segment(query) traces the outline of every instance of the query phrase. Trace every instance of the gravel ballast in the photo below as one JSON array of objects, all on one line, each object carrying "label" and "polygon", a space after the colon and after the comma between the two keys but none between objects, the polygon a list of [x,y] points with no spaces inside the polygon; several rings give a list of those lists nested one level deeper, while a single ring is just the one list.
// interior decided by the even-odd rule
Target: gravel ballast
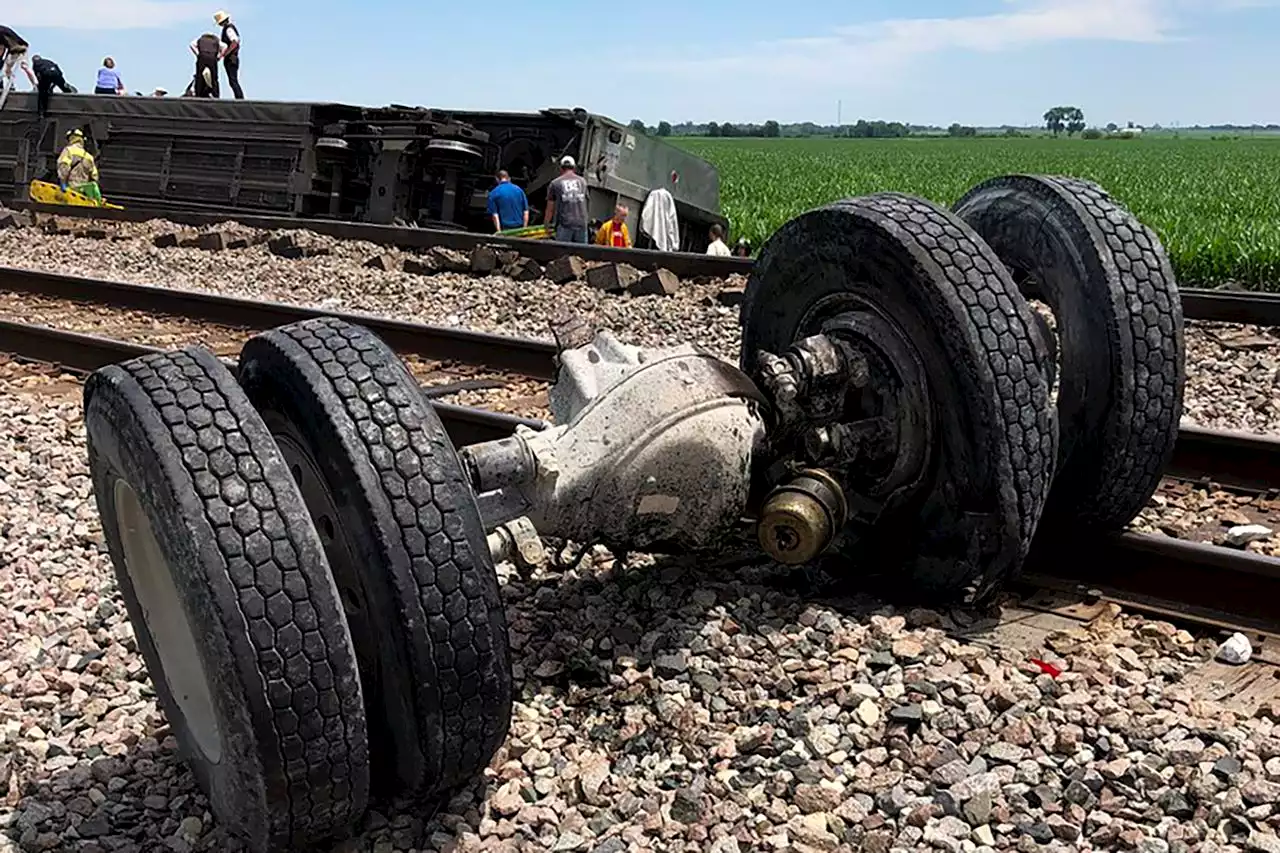
[{"label": "gravel ballast", "polygon": [[[447,272],[426,276],[363,266],[369,258],[401,254],[367,243],[310,235],[310,241],[330,254],[293,260],[273,255],[265,245],[215,252],[192,248],[156,248],[149,239],[169,227],[161,223],[113,225],[115,231],[134,238],[116,241],[47,234],[34,228],[0,230],[0,264],[19,267],[286,302],[338,310],[369,312],[395,318],[549,340],[549,323],[554,317],[577,316],[598,328],[612,328],[628,342],[651,347],[695,342],[736,364],[739,344],[738,311],[718,298],[722,292],[743,286],[744,278],[682,282],[673,296],[634,296],[605,293],[577,280],[556,285],[547,280],[519,281],[499,275],[478,276]],[[1187,386],[1183,422],[1207,427],[1280,434],[1280,407],[1273,389],[1280,381],[1280,340],[1271,329],[1191,321],[1187,323]]]},{"label": "gravel ballast", "polygon": [[[511,735],[482,781],[428,818],[421,806],[380,806],[338,851],[481,850],[519,851],[734,850],[1036,850],[1045,846],[1154,851],[1280,849],[1280,739],[1273,707],[1238,714],[1203,699],[1186,676],[1213,655],[1213,646],[1171,626],[1105,610],[1100,618],[1020,650],[961,643],[945,635],[965,614],[887,608],[870,601],[816,601],[797,576],[762,566],[709,569],[706,560],[631,557],[625,567],[599,548],[578,559],[566,552],[525,580],[503,570],[518,693]],[[117,595],[88,482],[78,382],[11,363],[0,368],[0,597],[0,826],[0,851],[236,850],[177,757]],[[1056,678],[1032,659],[1062,670]]]},{"label": "gravel ballast", "polygon": [[[1195,673],[1214,654],[1214,642],[1116,611],[1025,648],[963,644],[945,633],[970,621],[968,614],[896,609],[863,600],[820,600],[800,576],[759,564],[716,569],[704,558],[615,557],[598,547],[579,557],[567,550],[526,579],[502,569],[518,691],[511,735],[482,780],[431,815],[419,805],[380,805],[337,851],[581,851],[924,850],[970,853],[992,850],[1280,851],[1280,707],[1234,710],[1207,700]],[[0,358],[0,717],[0,851],[173,851],[241,849],[210,814],[159,711],[114,583],[87,477],[79,382]],[[285,261],[260,246],[221,252],[52,236],[27,229],[0,233],[0,264],[293,302],[543,338],[550,318],[573,312],[643,345],[699,342],[732,361],[737,355],[737,311],[715,298],[731,282],[683,283],[675,296],[615,297],[586,286],[445,273],[427,277],[363,268],[378,247],[334,241],[328,256]],[[1189,323],[1187,423],[1272,433],[1280,419],[1272,401],[1280,350],[1270,331],[1218,324]],[[1280,528],[1278,502],[1165,484],[1133,529],[1217,541],[1232,527],[1253,522]],[[1267,536],[1244,547],[1280,555],[1280,541]]]},{"label": "gravel ballast", "polygon": [[[246,340],[258,331],[168,315],[161,315],[110,306],[94,305],[81,301],[0,291],[0,320],[47,326],[61,330],[106,337],[161,348],[174,348],[192,345],[204,346],[219,356],[235,359]],[[439,362],[405,354],[403,360],[421,385],[433,389],[437,400],[457,405],[471,406],[532,418],[549,418],[547,383],[518,375],[493,372],[475,365]],[[491,387],[467,387],[451,391],[441,386],[458,387],[463,382],[479,382]]]}]

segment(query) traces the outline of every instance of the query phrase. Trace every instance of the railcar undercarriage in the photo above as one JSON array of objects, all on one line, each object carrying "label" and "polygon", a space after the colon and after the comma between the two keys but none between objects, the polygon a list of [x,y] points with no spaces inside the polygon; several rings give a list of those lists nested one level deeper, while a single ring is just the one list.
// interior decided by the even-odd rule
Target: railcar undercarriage
[{"label": "railcar undercarriage", "polygon": [[1150,498],[1172,451],[1181,410],[1185,359],[1180,301],[1169,263],[1156,237],[1095,185],[1063,177],[1009,176],[976,186],[951,211],[915,197],[885,193],[838,202],[792,219],[765,244],[744,295],[740,363],[728,364],[690,345],[660,351],[628,346],[611,332],[567,324],[555,329],[561,359],[551,398],[556,427],[456,449],[398,356],[368,330],[322,317],[259,334],[241,352],[238,381],[203,349],[149,356],[100,370],[85,387],[85,407],[95,491],[122,592],[167,715],[219,818],[240,828],[256,851],[304,844],[347,832],[374,794],[440,795],[469,780],[487,764],[507,734],[512,702],[510,658],[494,560],[535,561],[542,536],[633,550],[714,550],[745,525],[753,527],[763,556],[785,566],[808,565],[903,598],[982,603],[1020,568],[1034,537],[1059,529],[1107,531],[1124,527]]}]

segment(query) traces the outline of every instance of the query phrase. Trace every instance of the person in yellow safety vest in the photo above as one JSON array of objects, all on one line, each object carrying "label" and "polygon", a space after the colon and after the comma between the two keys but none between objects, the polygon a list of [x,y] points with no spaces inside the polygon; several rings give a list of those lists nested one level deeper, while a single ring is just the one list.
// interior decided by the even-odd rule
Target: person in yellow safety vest
[{"label": "person in yellow safety vest", "polygon": [[612,218],[604,223],[596,234],[595,243],[601,245],[623,248],[628,248],[632,246],[631,240],[625,220],[628,214],[628,208],[622,205],[618,205]]},{"label": "person in yellow safety vest", "polygon": [[84,147],[84,133],[79,129],[74,129],[67,134],[68,142],[59,156],[57,167],[59,179],[63,190],[70,188],[100,203],[103,199],[98,183],[99,173],[94,158]]}]

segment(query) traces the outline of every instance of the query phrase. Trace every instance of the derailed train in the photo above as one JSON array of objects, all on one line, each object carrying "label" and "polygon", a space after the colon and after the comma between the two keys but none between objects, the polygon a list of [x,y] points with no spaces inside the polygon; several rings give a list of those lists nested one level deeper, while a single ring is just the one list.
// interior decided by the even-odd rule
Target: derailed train
[{"label": "derailed train", "polygon": [[14,95],[0,118],[0,200],[23,199],[30,181],[49,177],[67,131],[80,126],[98,157],[103,193],[126,206],[151,210],[205,210],[489,231],[484,202],[498,169],[506,169],[539,210],[562,155],[572,154],[590,187],[590,216],[606,220],[617,203],[628,204],[630,229],[635,235],[642,205],[652,190],[665,187],[675,200],[683,250],[703,251],[711,223],[721,223],[718,174],[711,163],[584,109],[546,109],[536,113],[448,111],[395,105],[375,108],[340,104],[73,95],[55,96],[47,117],[39,118],[34,94]]}]

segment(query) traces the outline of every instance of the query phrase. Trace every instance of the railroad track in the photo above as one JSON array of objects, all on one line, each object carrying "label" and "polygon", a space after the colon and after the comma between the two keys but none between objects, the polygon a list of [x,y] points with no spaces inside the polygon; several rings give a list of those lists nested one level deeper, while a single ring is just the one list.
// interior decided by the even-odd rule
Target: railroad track
[{"label": "railroad track", "polygon": [[[1042,607],[1070,612],[1091,600],[1114,601],[1143,612],[1219,628],[1280,635],[1280,616],[1273,603],[1280,584],[1280,559],[1170,537],[1126,532],[1093,539],[1037,542],[1020,583],[1038,595]],[[1198,482],[1211,482],[1230,489],[1271,492],[1280,484],[1280,441],[1263,437],[1185,427],[1180,432],[1167,476]],[[86,374],[102,366],[162,350],[155,347],[103,337],[0,320],[0,350],[20,359],[56,364],[68,372]],[[546,428],[547,423],[432,400],[453,442],[460,446],[505,437],[521,425],[536,429]]]},{"label": "railroad track", "polygon": [[639,249],[620,249],[594,245],[571,245],[542,240],[528,240],[451,230],[388,226],[358,223],[274,216],[227,215],[221,212],[130,209],[120,211],[48,206],[15,199],[10,205],[36,213],[108,221],[139,222],[161,219],[183,225],[198,227],[233,221],[247,227],[267,230],[288,229],[305,229],[344,240],[359,240],[407,249],[448,248],[469,251],[481,245],[509,247],[544,264],[570,252],[590,261],[624,262],[646,271],[665,268],[682,277],[723,277],[734,273],[745,274],[751,270],[752,260],[742,258],[728,258],[686,253],[670,253]]},{"label": "railroad track", "polygon": [[[103,366],[151,353],[164,352],[163,348],[88,334],[60,330],[42,326],[0,320],[0,351],[21,359],[53,364],[72,374],[85,375]],[[431,400],[456,445],[504,437],[512,433],[519,424],[540,430],[547,425],[542,421]],[[224,359],[230,365],[234,365],[234,360]],[[430,397],[431,389],[425,389]]]},{"label": "railroad track", "polygon": [[[38,213],[79,218],[131,222],[143,222],[158,218],[197,228],[233,220],[247,227],[265,229],[307,229],[340,239],[358,240],[406,249],[450,248],[468,251],[482,245],[506,246],[543,263],[571,253],[590,261],[625,263],[646,271],[664,268],[682,277],[725,277],[735,274],[750,274],[753,262],[750,258],[722,257],[587,245],[562,244],[551,241],[505,238],[467,232],[266,216],[258,217],[199,211],[98,210],[79,208],[60,208],[26,202],[14,202],[14,206]],[[1280,326],[1280,294],[1216,289],[1182,288],[1181,293],[1184,315],[1187,319]]]},{"label": "railroad track", "polygon": [[[549,342],[421,324],[358,313],[331,311],[281,303],[250,300],[201,292],[94,279],[16,268],[0,268],[0,291],[80,301],[259,331],[319,316],[333,317],[368,327],[402,355],[445,361],[457,361],[546,381],[555,378],[555,346]],[[1280,487],[1280,441],[1256,435],[1183,427],[1168,474],[1174,478],[1198,482],[1217,482],[1237,489],[1261,492]],[[71,370],[87,371],[149,349],[92,335],[82,335],[83,344],[65,344],[57,331],[5,322],[0,328],[7,335],[27,341],[35,359],[60,362],[65,353],[84,360],[63,363]]]},{"label": "railroad track", "polygon": [[401,353],[439,361],[457,361],[544,380],[552,379],[555,347],[547,342],[395,320],[363,314],[330,311],[280,303],[236,298],[207,293],[79,277],[32,270],[0,267],[0,291],[90,302],[118,308],[173,315],[191,320],[261,330],[319,316],[331,316],[366,326]]},{"label": "railroad track", "polygon": [[[251,300],[195,291],[88,278],[20,268],[0,267],[0,291],[92,302],[113,307],[173,315],[193,320],[263,329],[320,316],[332,316],[367,326],[401,353],[432,359],[465,362],[543,380],[553,379],[555,346],[545,341],[403,321],[356,312],[339,312],[275,302]],[[1280,294],[1187,289],[1180,291],[1186,319],[1280,326]]]}]

